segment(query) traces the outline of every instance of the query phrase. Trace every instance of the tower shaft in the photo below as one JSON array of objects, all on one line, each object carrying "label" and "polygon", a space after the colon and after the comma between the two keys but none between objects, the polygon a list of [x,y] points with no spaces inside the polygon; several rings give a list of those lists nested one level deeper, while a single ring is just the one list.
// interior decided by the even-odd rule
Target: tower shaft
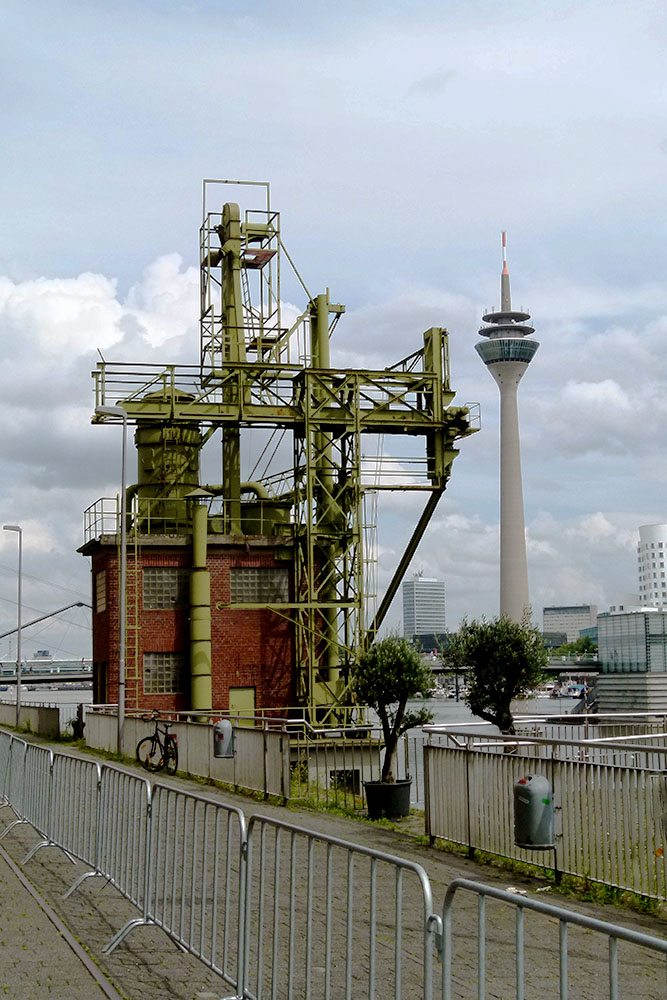
[{"label": "tower shaft", "polygon": [[[517,373],[516,380],[508,377],[498,381],[500,392],[500,613],[519,623],[530,610],[527,563],[518,412],[518,385],[522,371]],[[519,365],[507,365],[513,368]]]},{"label": "tower shaft", "polygon": [[512,310],[510,292],[509,274],[506,257],[506,234],[503,233],[503,266],[501,276],[501,309],[497,312],[488,312],[483,318],[486,325],[478,331],[486,340],[476,345],[476,349],[498,386],[500,393],[500,613],[519,623],[530,615],[519,427],[518,412],[518,385],[539,344],[528,337],[534,332],[528,313]]}]

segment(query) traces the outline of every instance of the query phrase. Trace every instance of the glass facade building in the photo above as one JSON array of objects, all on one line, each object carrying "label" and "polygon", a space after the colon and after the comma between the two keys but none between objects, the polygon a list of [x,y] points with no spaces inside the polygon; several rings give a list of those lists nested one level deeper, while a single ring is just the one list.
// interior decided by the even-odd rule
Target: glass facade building
[{"label": "glass facade building", "polygon": [[443,581],[417,576],[409,581],[405,581],[402,585],[403,617],[403,637],[419,641],[426,637],[443,636],[446,630],[445,611],[445,585]]},{"label": "glass facade building", "polygon": [[598,635],[599,659],[603,673],[667,673],[667,612],[656,611],[607,615],[599,615],[598,620]]}]

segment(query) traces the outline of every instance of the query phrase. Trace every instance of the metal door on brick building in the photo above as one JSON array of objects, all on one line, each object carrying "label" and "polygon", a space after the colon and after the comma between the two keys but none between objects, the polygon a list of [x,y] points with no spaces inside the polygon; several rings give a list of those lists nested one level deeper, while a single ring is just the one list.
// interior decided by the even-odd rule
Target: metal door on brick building
[{"label": "metal door on brick building", "polygon": [[233,687],[229,689],[229,714],[238,716],[238,724],[252,726],[256,711],[255,686],[251,687]]}]

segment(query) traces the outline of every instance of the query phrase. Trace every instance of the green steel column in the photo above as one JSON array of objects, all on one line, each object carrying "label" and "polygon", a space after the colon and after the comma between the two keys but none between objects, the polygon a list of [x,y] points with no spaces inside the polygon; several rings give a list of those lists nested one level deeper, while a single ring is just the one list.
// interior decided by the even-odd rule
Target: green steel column
[{"label": "green steel column", "polygon": [[[222,300],[224,304],[223,355],[225,362],[246,362],[246,354],[241,282],[242,258],[242,238],[239,205],[227,202],[224,206],[221,232],[222,266]],[[232,534],[242,534],[240,494],[240,427],[227,425],[223,430],[223,443],[222,458],[226,505],[225,514],[227,531]],[[226,401],[242,404],[237,389],[226,389]]]},{"label": "green steel column", "polygon": [[[333,495],[335,481],[333,473],[331,444],[327,444],[325,433],[318,430],[314,435],[316,480],[318,484],[316,518],[323,565],[320,572],[327,575],[319,594],[324,604],[336,604],[335,560],[336,554],[336,506]],[[312,364],[315,369],[330,369],[329,320],[329,294],[319,294],[310,304],[311,350]],[[324,679],[330,682],[337,680],[339,676],[337,668],[339,661],[337,615],[335,607],[326,607],[321,610],[325,648],[322,660]],[[331,538],[325,541],[322,535],[330,532]],[[314,404],[319,402],[319,395]]]},{"label": "green steel column", "polygon": [[191,504],[192,514],[192,529],[193,563],[190,581],[190,663],[191,685],[191,709],[201,711],[206,711],[212,709],[212,683],[210,581],[210,574],[207,568],[207,545],[208,511],[206,504],[196,502]]}]

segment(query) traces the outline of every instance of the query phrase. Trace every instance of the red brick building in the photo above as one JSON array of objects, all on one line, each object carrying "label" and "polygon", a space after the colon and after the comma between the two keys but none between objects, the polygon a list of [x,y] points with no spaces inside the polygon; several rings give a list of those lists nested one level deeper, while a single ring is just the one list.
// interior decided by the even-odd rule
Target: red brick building
[{"label": "red brick building", "polygon": [[[294,626],[285,616],[265,608],[224,608],[229,604],[289,603],[292,574],[290,543],[269,537],[208,535],[207,562],[211,585],[211,616],[212,708],[247,712],[295,704],[294,675]],[[189,674],[190,623],[189,594],[192,548],[189,535],[136,535],[128,540],[127,576],[126,711],[150,709],[184,711],[191,708]],[[92,558],[94,698],[97,704],[118,702],[119,626],[119,552],[117,535],[102,535],[85,543],[80,552]]]}]

